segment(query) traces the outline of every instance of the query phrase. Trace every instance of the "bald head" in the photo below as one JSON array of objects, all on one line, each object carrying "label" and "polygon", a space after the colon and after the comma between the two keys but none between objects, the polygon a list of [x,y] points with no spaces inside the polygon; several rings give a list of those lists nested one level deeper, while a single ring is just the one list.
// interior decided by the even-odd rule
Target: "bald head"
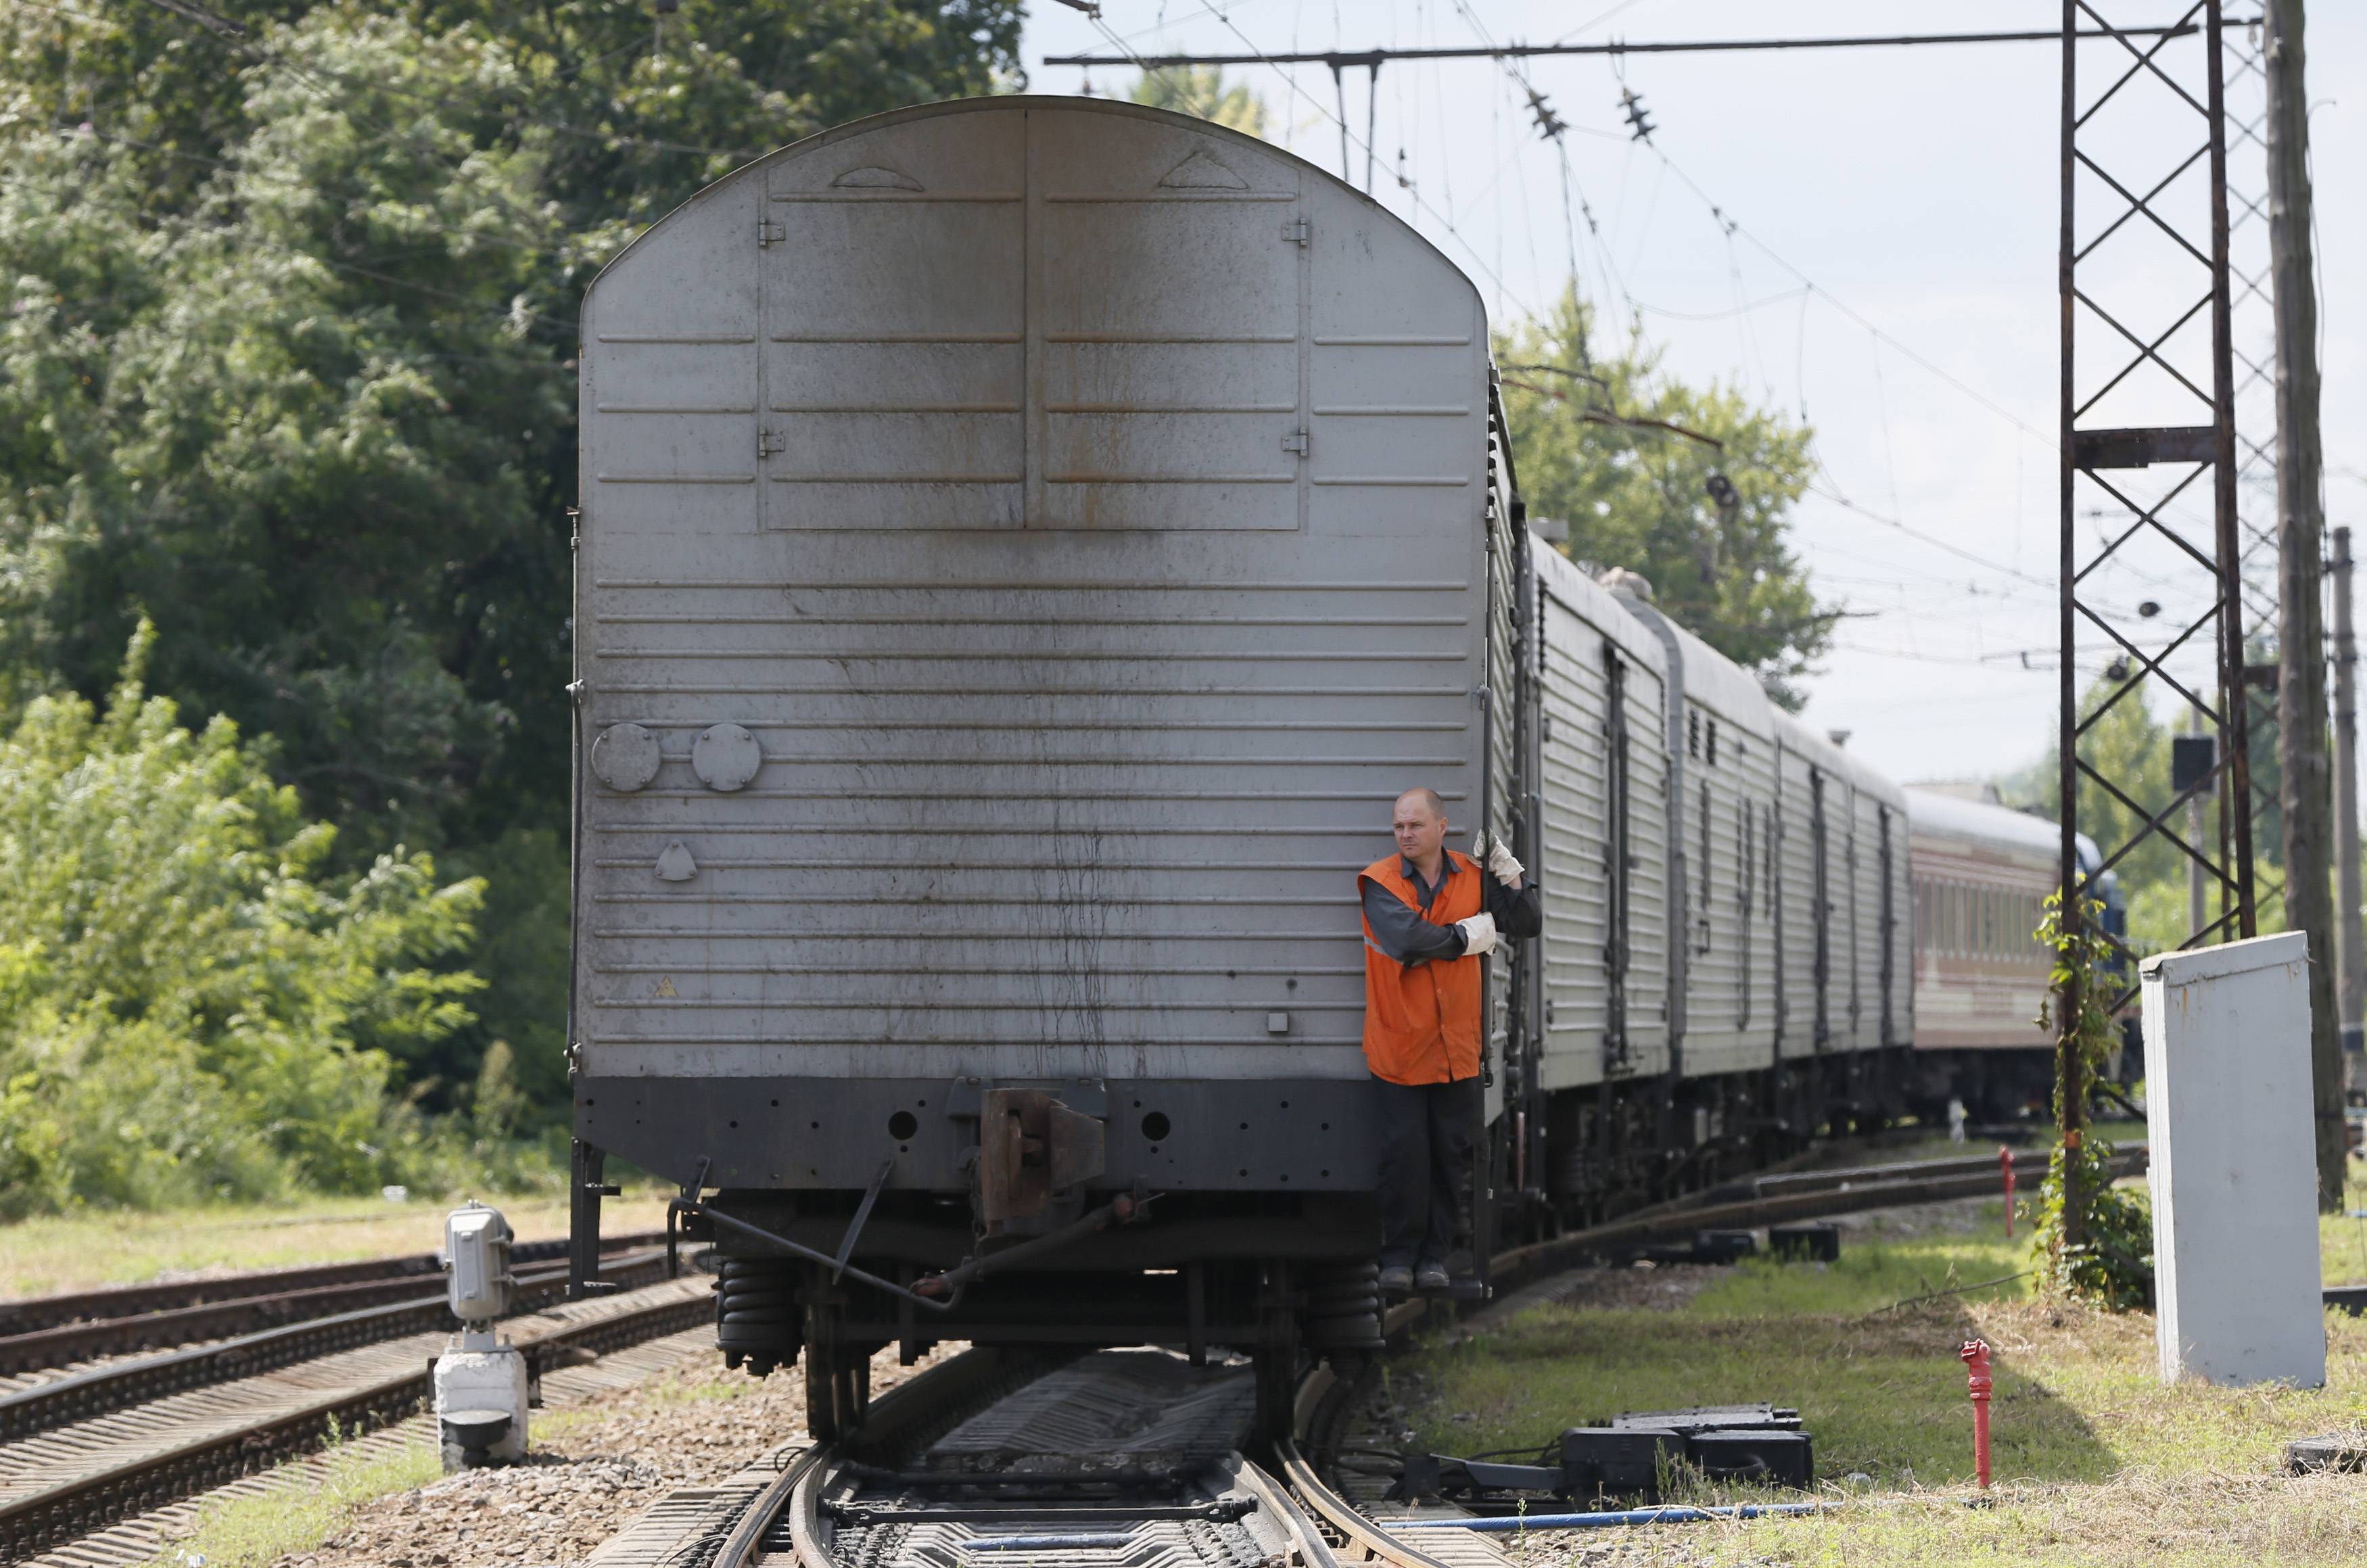
[{"label": "bald head", "polygon": [[1410,803],[1417,803],[1432,816],[1443,821],[1446,816],[1443,798],[1435,790],[1426,786],[1417,786],[1403,793],[1396,803],[1396,812],[1402,813]]},{"label": "bald head", "polygon": [[1430,879],[1438,874],[1448,828],[1443,799],[1434,789],[1419,785],[1403,793],[1396,801],[1393,811],[1392,830],[1400,854]]}]

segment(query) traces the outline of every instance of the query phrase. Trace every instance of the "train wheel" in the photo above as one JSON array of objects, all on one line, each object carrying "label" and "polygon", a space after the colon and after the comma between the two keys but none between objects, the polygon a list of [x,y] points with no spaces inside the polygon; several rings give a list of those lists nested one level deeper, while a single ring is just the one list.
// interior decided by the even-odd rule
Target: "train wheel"
[{"label": "train wheel", "polygon": [[1257,1438],[1267,1442],[1289,1437],[1294,1430],[1295,1401],[1300,1373],[1300,1359],[1296,1343],[1285,1347],[1259,1348],[1253,1354],[1256,1396],[1254,1427]]},{"label": "train wheel", "polygon": [[822,1348],[810,1340],[804,1353],[805,1393],[808,1433],[818,1445],[835,1442],[840,1435],[836,1398],[837,1373]]},{"label": "train wheel", "polygon": [[858,1427],[867,1409],[869,1390],[869,1359],[853,1348],[836,1347],[825,1354],[810,1343],[806,1350],[806,1397],[808,1431],[816,1442],[828,1444],[847,1437]]},{"label": "train wheel", "polygon": [[847,1344],[843,1338],[844,1309],[838,1303],[810,1303],[806,1312],[804,1362],[808,1432],[817,1443],[833,1443],[846,1437],[858,1426],[867,1405],[869,1384],[869,1356],[860,1348]]},{"label": "train wheel", "polygon": [[841,1436],[850,1434],[859,1427],[867,1411],[869,1389],[869,1357],[858,1351],[842,1348],[842,1363],[833,1382],[833,1393]]},{"label": "train wheel", "polygon": [[1267,1265],[1261,1284],[1259,1304],[1259,1341],[1253,1351],[1256,1402],[1254,1418],[1256,1437],[1270,1442],[1289,1437],[1294,1427],[1294,1404],[1300,1370],[1302,1340],[1300,1320],[1303,1300],[1294,1269],[1288,1261],[1276,1260]]}]

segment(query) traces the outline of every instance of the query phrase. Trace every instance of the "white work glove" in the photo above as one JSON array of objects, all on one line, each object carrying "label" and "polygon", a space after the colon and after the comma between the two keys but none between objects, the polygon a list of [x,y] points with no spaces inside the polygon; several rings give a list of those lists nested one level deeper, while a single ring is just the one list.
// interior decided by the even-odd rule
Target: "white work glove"
[{"label": "white work glove", "polygon": [[1480,862],[1500,883],[1508,886],[1523,875],[1523,868],[1501,838],[1491,839],[1484,829],[1475,834],[1471,857]]},{"label": "white work glove", "polygon": [[1484,912],[1454,922],[1455,929],[1462,932],[1466,942],[1464,956],[1482,955],[1493,951],[1498,945],[1498,930],[1492,916]]}]

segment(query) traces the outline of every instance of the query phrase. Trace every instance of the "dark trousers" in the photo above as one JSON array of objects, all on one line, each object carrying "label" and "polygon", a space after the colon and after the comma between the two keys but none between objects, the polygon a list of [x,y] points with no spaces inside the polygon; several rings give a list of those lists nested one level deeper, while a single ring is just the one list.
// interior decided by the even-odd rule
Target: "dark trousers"
[{"label": "dark trousers", "polygon": [[1379,1192],[1383,1231],[1381,1258],[1382,1266],[1444,1267],[1468,1206],[1474,1143],[1483,1111],[1481,1080],[1477,1076],[1454,1082],[1410,1086],[1373,1078],[1381,1139]]}]

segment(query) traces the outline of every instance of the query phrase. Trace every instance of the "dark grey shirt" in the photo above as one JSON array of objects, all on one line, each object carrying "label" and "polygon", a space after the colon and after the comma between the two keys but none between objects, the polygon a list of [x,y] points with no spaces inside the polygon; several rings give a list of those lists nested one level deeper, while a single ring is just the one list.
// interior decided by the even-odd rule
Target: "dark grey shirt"
[{"label": "dark grey shirt", "polygon": [[[1361,905],[1376,942],[1387,955],[1407,964],[1461,957],[1466,946],[1463,933],[1451,923],[1436,923],[1426,918],[1450,876],[1453,862],[1443,859],[1439,882],[1426,884],[1410,861],[1401,858],[1399,870],[1422,901],[1420,910],[1408,905],[1387,887],[1360,878]],[[1535,874],[1524,871],[1522,888],[1516,892],[1506,887],[1482,867],[1482,909],[1494,918],[1501,936],[1506,939],[1535,937],[1542,929],[1541,900]]]}]

